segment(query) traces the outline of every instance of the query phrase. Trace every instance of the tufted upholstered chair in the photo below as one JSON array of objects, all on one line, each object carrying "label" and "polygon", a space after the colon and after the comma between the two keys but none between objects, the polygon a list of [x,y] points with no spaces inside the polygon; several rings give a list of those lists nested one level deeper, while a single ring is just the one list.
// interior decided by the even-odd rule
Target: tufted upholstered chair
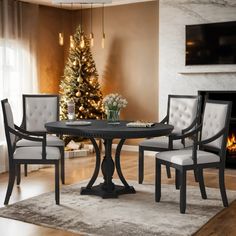
[{"label": "tufted upholstered chair", "polygon": [[[9,177],[7,191],[4,203],[6,205],[8,204],[13,188],[16,177],[20,171],[20,165],[25,164],[50,164],[55,165],[55,196],[56,204],[59,204],[59,163],[61,155],[58,147],[50,147],[46,146],[46,133],[29,132],[15,125],[14,123],[12,111],[9,103],[7,99],[1,101],[3,113],[4,121],[5,133],[7,142],[9,159]],[[39,145],[30,146],[26,146],[16,147],[16,137],[22,138],[31,142],[38,142]]]},{"label": "tufted upholstered chair", "polygon": [[[219,168],[219,183],[222,200],[225,207],[229,206],[225,189],[224,176],[226,147],[231,111],[231,102],[215,101],[210,101],[210,100],[205,103],[204,113],[201,126],[185,134],[185,138],[190,135],[194,137],[194,144],[192,149],[187,149],[168,151],[156,154],[156,185],[155,198],[158,203],[161,197],[161,164],[175,168],[178,174],[176,181],[179,181],[180,189],[180,212],[185,214],[186,204],[186,171],[191,170],[196,171],[202,198],[206,199],[207,197],[204,184],[203,173],[204,168]],[[197,135],[200,131],[201,135]]]},{"label": "tufted upholstered chair", "polygon": [[[174,126],[174,128],[170,136],[166,137],[162,137],[147,139],[139,144],[139,183],[142,184],[144,177],[144,152],[145,150],[158,152],[176,149],[181,149],[192,144],[191,143],[188,138],[187,141],[183,138],[184,139],[175,139],[175,135],[180,135],[194,128],[197,123],[199,119],[201,98],[200,96],[176,95],[169,95],[168,98],[167,116],[160,123],[166,123],[170,124]],[[167,175],[169,179],[171,176],[170,169],[171,168],[167,167]]]},{"label": "tufted upholstered chair", "polygon": [[[23,120],[21,126],[24,129],[30,132],[40,132],[45,133],[46,131],[45,126],[44,128],[45,123],[59,120],[59,95],[31,94],[23,94]],[[47,146],[54,146],[60,148],[61,158],[61,178],[63,185],[65,182],[65,173],[64,168],[65,170],[64,157],[64,141],[55,135],[47,134],[46,139],[47,137]],[[23,139],[21,139],[16,143],[17,147],[30,146],[37,146],[41,143]],[[25,173],[27,176],[27,167],[25,164]],[[17,180],[18,184],[20,180],[20,175]]]}]

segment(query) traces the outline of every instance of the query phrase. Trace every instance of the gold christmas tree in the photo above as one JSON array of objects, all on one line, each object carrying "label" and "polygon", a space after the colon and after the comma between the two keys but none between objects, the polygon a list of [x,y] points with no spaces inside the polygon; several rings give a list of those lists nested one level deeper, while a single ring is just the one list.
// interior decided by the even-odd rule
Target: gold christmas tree
[{"label": "gold christmas tree", "polygon": [[73,37],[72,42],[70,49],[68,58],[64,70],[64,75],[61,81],[60,86],[60,96],[61,94],[60,105],[61,109],[60,116],[62,120],[67,120],[67,103],[72,100],[75,104],[75,113],[76,119],[101,119],[103,114],[102,99],[102,94],[98,80],[98,75],[94,61],[92,55],[90,48],[90,41],[88,40],[80,26],[76,30],[76,31]]}]

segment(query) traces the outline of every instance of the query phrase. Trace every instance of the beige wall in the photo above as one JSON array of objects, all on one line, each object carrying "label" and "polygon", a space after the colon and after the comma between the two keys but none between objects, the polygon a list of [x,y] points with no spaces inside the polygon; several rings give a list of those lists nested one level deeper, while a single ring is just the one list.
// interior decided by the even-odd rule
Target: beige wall
[{"label": "beige wall", "polygon": [[64,66],[64,59],[68,46],[68,40],[64,42],[67,44],[63,47],[59,46],[58,41],[58,33],[63,30],[66,38],[68,38],[72,28],[71,23],[71,12],[66,10],[61,10],[61,9],[43,6],[39,6],[39,15],[38,44],[38,67],[39,87],[39,91],[43,93],[58,93],[60,80],[63,74]]},{"label": "beige wall", "polygon": [[[100,81],[102,85],[103,95],[113,92],[117,92],[123,95],[129,102],[127,107],[122,112],[122,118],[128,119],[157,120],[158,114],[158,93],[157,74],[158,70],[157,49],[158,42],[157,38],[158,32],[158,6],[157,1],[148,2],[109,7],[105,7],[105,24],[106,42],[105,49],[101,49],[101,14],[102,8],[95,8],[93,11],[93,30],[95,38],[95,44],[92,50],[99,74]],[[61,77],[63,75],[64,63],[68,54],[68,39],[72,28],[75,29],[76,25],[80,23],[80,11],[73,11],[40,6],[39,13],[39,18],[40,26],[39,28],[38,57],[39,79],[40,91],[46,93],[58,93],[58,88]],[[88,35],[90,32],[90,10],[83,10],[83,26]],[[65,31],[66,46],[61,48],[58,44],[58,32],[61,30],[62,24]],[[63,25],[61,20],[60,20],[63,16]]]},{"label": "beige wall", "polygon": [[[95,38],[95,45],[92,49],[93,54],[97,67],[102,85],[104,95],[113,92],[117,92],[123,95],[129,102],[127,107],[122,112],[122,117],[128,119],[157,120],[158,114],[158,86],[157,82],[158,62],[158,56],[157,48],[158,42],[157,38],[158,32],[158,6],[157,1],[148,2],[109,7],[105,7],[105,26],[106,40],[105,49],[101,49],[101,39],[102,35],[101,30],[101,8],[94,9],[93,19],[93,30]],[[85,25],[87,34],[90,34],[90,10],[83,11]]]}]

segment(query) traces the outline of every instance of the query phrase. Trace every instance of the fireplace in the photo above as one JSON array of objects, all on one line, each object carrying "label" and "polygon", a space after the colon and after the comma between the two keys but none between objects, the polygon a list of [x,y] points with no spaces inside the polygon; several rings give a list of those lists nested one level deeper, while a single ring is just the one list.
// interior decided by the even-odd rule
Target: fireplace
[{"label": "fireplace", "polygon": [[228,140],[227,145],[226,164],[226,166],[232,168],[236,168],[236,91],[198,91],[198,94],[202,96],[202,110],[205,99],[220,100],[228,101],[232,101],[232,107],[231,118],[230,123]]}]

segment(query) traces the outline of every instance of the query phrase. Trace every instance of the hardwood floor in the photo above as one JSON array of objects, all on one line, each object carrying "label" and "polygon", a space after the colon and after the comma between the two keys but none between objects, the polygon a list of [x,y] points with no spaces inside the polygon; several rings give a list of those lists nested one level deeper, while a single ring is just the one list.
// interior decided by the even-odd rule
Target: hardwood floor
[{"label": "hardwood floor", "polygon": [[[12,203],[38,195],[42,193],[54,190],[54,168],[46,168],[33,172],[29,173],[28,177],[22,177],[21,186],[15,186],[9,203],[12,204]],[[8,219],[0,218],[0,235],[6,236],[10,236],[14,235],[19,236],[43,236],[45,235],[70,236],[79,235],[71,233],[30,224],[18,221]],[[196,236],[215,235],[224,236],[228,235],[231,236],[236,235],[236,200],[229,207],[217,215],[195,234]],[[91,156],[71,159],[66,160],[66,184],[71,184],[76,183],[82,180],[90,178],[94,168],[94,162],[95,158],[92,154]],[[137,152],[122,152],[122,157],[121,162],[123,173],[127,179],[133,180],[137,180]],[[145,160],[145,181],[148,182],[154,183],[154,158],[147,156]],[[206,186],[218,188],[218,177],[216,169],[211,169],[204,172]],[[236,190],[236,170],[228,169],[226,171],[226,188],[232,190]],[[8,174],[0,174],[0,206],[3,206],[8,177]],[[166,176],[165,170],[163,167],[163,183],[174,184],[174,179],[167,179]],[[194,180],[192,173],[188,173],[188,185],[197,185]]]}]

